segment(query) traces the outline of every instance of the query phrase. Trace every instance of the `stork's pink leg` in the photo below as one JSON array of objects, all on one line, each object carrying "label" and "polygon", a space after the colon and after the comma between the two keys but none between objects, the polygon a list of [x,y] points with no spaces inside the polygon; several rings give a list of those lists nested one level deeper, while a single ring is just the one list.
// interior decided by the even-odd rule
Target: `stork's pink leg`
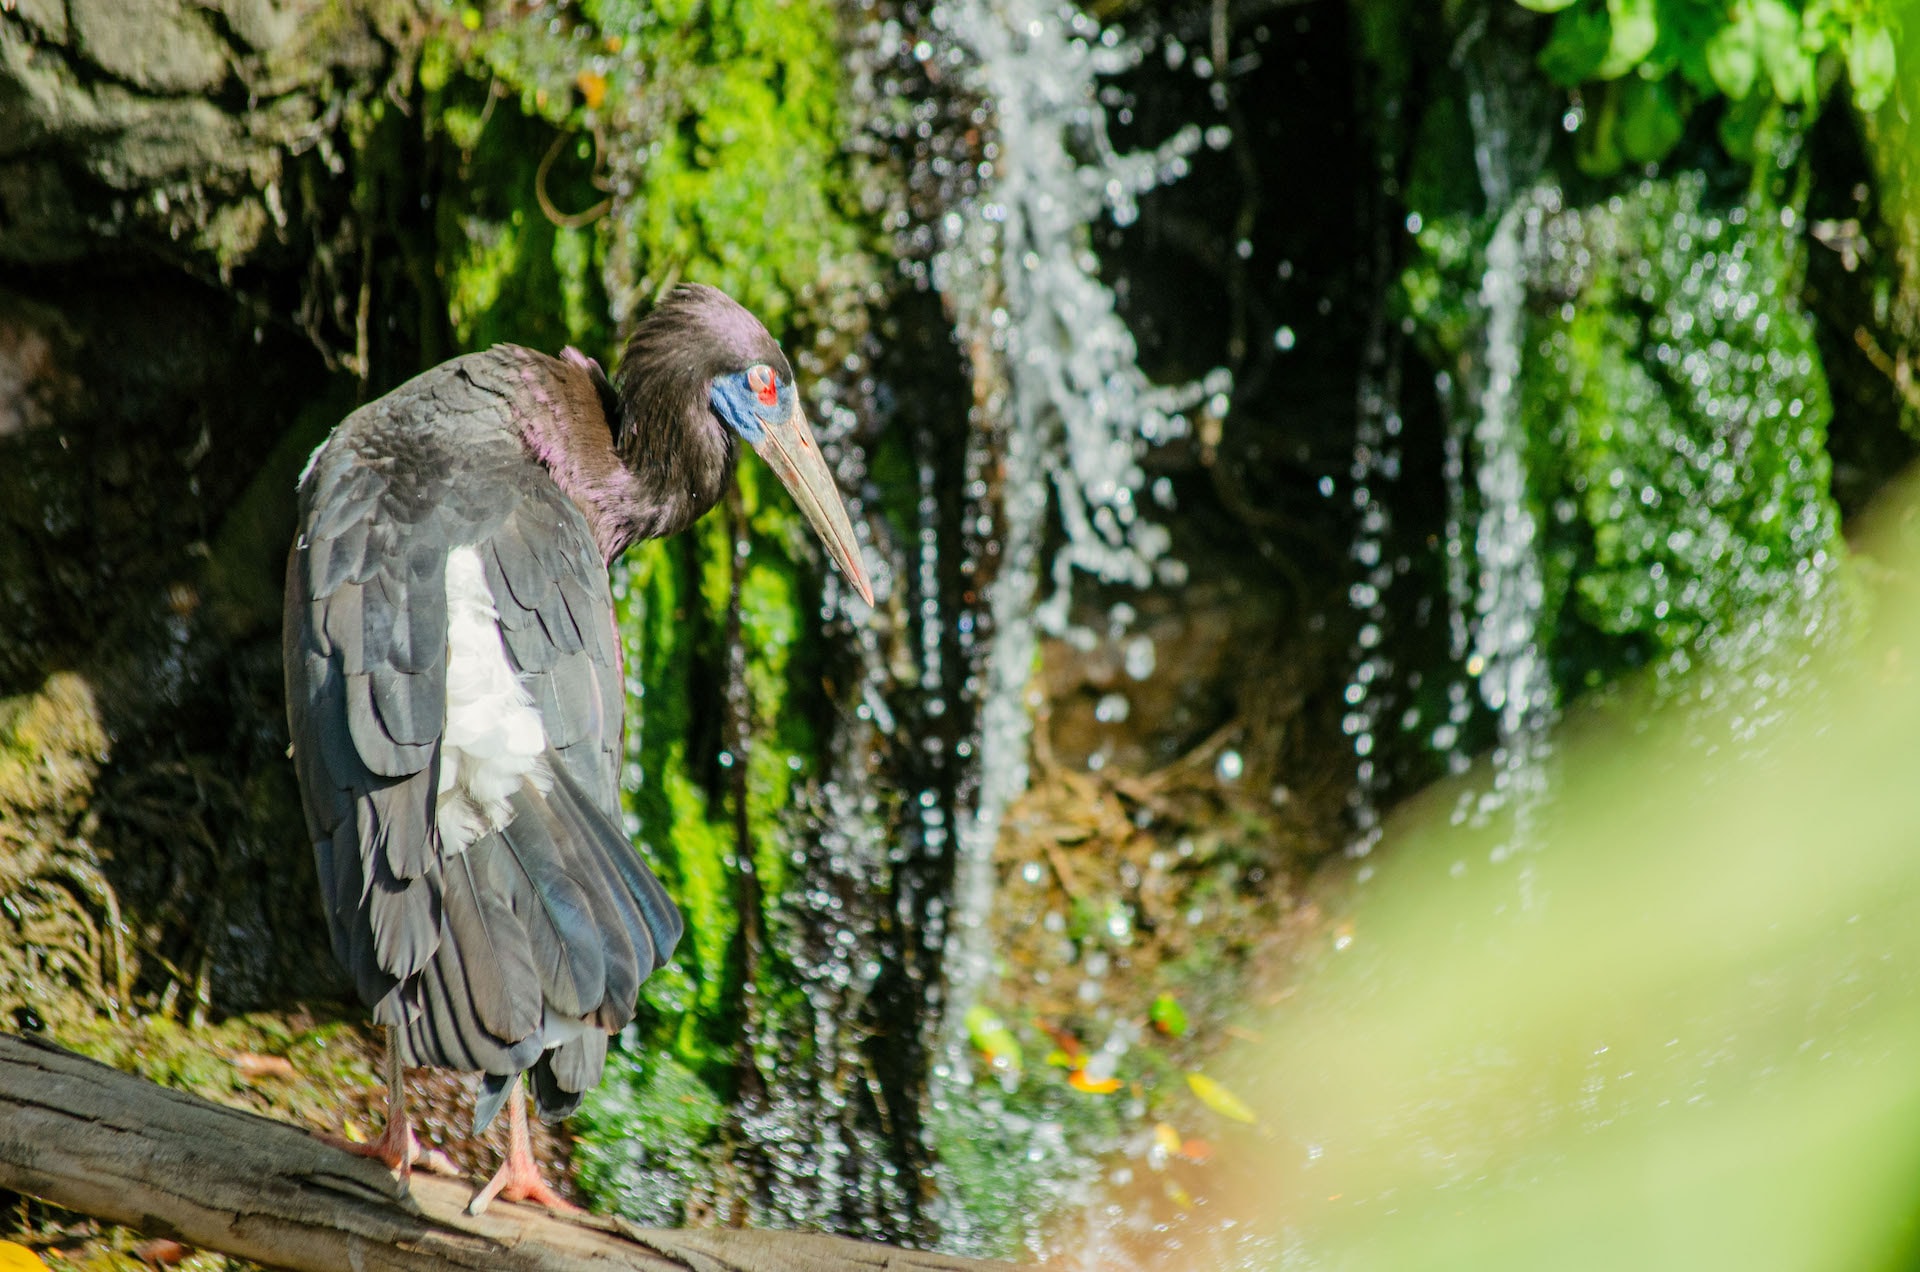
[{"label": "stork's pink leg", "polygon": [[371,1142],[357,1143],[338,1136],[321,1133],[318,1138],[355,1155],[366,1156],[380,1161],[398,1177],[398,1195],[404,1196],[408,1188],[412,1169],[416,1162],[434,1173],[456,1175],[461,1173],[440,1150],[423,1150],[411,1128],[406,1108],[404,1077],[397,1031],[389,1026],[387,1030],[385,1066],[388,1091],[388,1116],[382,1135]]},{"label": "stork's pink leg", "polygon": [[475,1196],[469,1204],[468,1214],[481,1215],[496,1197],[511,1201],[530,1201],[560,1213],[578,1213],[580,1209],[564,1199],[544,1181],[532,1152],[527,1116],[524,1089],[516,1076],[509,1099],[510,1141],[507,1153],[495,1175]]}]

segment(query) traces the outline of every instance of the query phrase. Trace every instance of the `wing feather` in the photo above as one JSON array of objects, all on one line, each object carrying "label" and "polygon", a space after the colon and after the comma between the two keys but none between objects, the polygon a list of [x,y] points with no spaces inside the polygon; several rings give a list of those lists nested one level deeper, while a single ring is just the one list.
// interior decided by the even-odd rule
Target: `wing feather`
[{"label": "wing feather", "polygon": [[498,837],[489,836],[447,864],[446,879],[446,909],[448,937],[458,947],[477,1021],[496,1038],[513,1042],[533,1034],[540,1024],[541,991],[524,928],[501,893],[487,884],[487,872],[476,868],[475,855],[500,851]]}]

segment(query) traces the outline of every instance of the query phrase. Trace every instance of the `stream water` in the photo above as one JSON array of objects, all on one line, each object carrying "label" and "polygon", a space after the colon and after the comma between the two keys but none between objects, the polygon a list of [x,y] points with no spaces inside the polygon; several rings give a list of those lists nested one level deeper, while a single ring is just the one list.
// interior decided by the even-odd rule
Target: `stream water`
[{"label": "stream water", "polygon": [[[980,606],[973,698],[978,708],[943,949],[945,1000],[930,1040],[929,1124],[936,1130],[1007,1113],[992,1091],[976,1094],[982,1075],[962,1021],[995,967],[985,934],[997,893],[992,857],[1008,802],[1026,788],[1033,666],[1042,634],[1067,634],[1075,576],[1138,586],[1181,580],[1140,462],[1147,448],[1188,435],[1201,414],[1226,415],[1226,373],[1168,390],[1149,382],[1088,235],[1096,221],[1131,224],[1140,198],[1187,173],[1190,158],[1213,139],[1187,124],[1150,150],[1124,154],[1111,145],[1102,82],[1138,64],[1139,49],[1080,10],[1039,0],[946,0],[930,9],[921,61],[951,69],[968,94],[991,106],[975,183],[953,192],[933,219],[929,280],[973,364],[976,415],[966,472],[981,485],[968,514],[998,559]],[[1600,255],[1605,244],[1569,242],[1622,212],[1619,200],[1587,221],[1568,205],[1546,162],[1555,128],[1574,126],[1543,111],[1529,55],[1503,44],[1506,26],[1470,30],[1454,53],[1481,203],[1476,277],[1464,296],[1471,323],[1461,359],[1437,368],[1447,506],[1438,544],[1453,667],[1410,669],[1447,682],[1442,714],[1423,729],[1423,745],[1450,773],[1466,774],[1479,738],[1491,743],[1485,779],[1462,783],[1454,820],[1494,833],[1485,854],[1495,865],[1520,852],[1518,908],[1533,907],[1531,854],[1554,788],[1552,735],[1559,707],[1551,641],[1567,623],[1548,559],[1554,527],[1576,517],[1578,499],[1536,468],[1543,437],[1524,386],[1567,368],[1538,312],[1554,296],[1571,313],[1569,263]],[[1404,452],[1401,400],[1410,347],[1381,326],[1362,364],[1352,467],[1354,656],[1343,725],[1356,750],[1352,852],[1368,853],[1382,834],[1380,802],[1394,790],[1375,748],[1403,723],[1386,712],[1413,695],[1399,685],[1388,591],[1408,568],[1394,526],[1419,514],[1393,506]],[[1792,567],[1753,551],[1735,579],[1758,604],[1735,625],[1676,642],[1669,666],[1775,664],[1776,637],[1815,630],[1832,523],[1812,472],[1795,474]],[[1662,424],[1659,465],[1638,477],[1643,505],[1680,498],[1726,454],[1699,424],[1760,408],[1765,418],[1796,419],[1825,392],[1794,365],[1759,356]],[[1775,272],[1740,266],[1736,248],[1685,263],[1665,256],[1643,271],[1658,339],[1739,343],[1766,330],[1733,331],[1763,309],[1786,307],[1781,323],[1801,323]],[[1699,510],[1700,526],[1664,546],[1685,556],[1699,534],[1735,544],[1756,532],[1745,509],[1721,500]],[[1701,206],[1682,178],[1672,224],[1686,243],[1725,242],[1731,221]],[[1047,1206],[1074,1207],[1093,1201],[1086,1171],[1062,1160]],[[951,1204],[935,1212],[947,1245],[975,1248],[974,1216]],[[1765,706],[1778,672],[1703,691]],[[1065,1154],[1057,1125],[1021,1123],[1030,1158]],[[1635,564],[1662,590],[1676,569],[1652,542]],[[1694,598],[1728,586],[1718,563],[1700,562]],[[1684,698],[1699,682],[1677,675],[1659,682]],[[1656,350],[1656,358],[1692,356],[1677,346]],[[1619,469],[1577,478],[1617,481]]]},{"label": "stream water", "polygon": [[[1099,216],[1130,224],[1138,197],[1182,175],[1202,139],[1198,126],[1186,127],[1151,151],[1122,153],[1109,140],[1099,83],[1138,62],[1139,52],[1079,9],[1049,0],[942,0],[929,14],[931,60],[960,68],[966,89],[994,106],[978,184],[941,209],[930,276],[974,365],[977,410],[968,472],[994,472],[992,501],[981,509],[999,557],[980,617],[988,636],[980,664],[973,800],[961,816],[944,962],[946,998],[933,1029],[929,1121],[938,1133],[989,1113],[969,1093],[977,1077],[965,1013],[995,971],[987,927],[996,892],[993,857],[1006,807],[1027,785],[1033,671],[1041,632],[1065,633],[1076,575],[1139,587],[1181,578],[1182,566],[1168,555],[1169,536],[1153,515],[1141,460],[1144,450],[1187,434],[1187,412],[1204,400],[1222,416],[1230,383],[1223,373],[1171,390],[1149,383],[1090,244],[1089,227]],[[949,1178],[948,1203],[938,1213],[946,1245],[963,1250],[981,1245],[974,1221]],[[1038,1151],[1050,1138],[1036,1125],[1032,1141]]]},{"label": "stream water", "polygon": [[1451,471],[1450,562],[1472,560],[1470,570],[1455,566],[1449,578],[1456,648],[1496,724],[1492,782],[1473,799],[1472,819],[1481,822],[1500,810],[1509,818],[1505,839],[1493,852],[1496,861],[1528,843],[1532,816],[1547,793],[1547,761],[1556,697],[1541,629],[1546,603],[1537,485],[1529,474],[1528,437],[1521,409],[1530,259],[1539,253],[1540,224],[1552,192],[1527,188],[1544,153],[1541,130],[1528,128],[1523,86],[1501,77],[1518,59],[1485,55],[1496,50],[1472,49],[1468,98],[1476,170],[1487,207],[1497,212],[1477,296],[1483,323],[1482,354],[1472,363],[1464,394],[1466,412],[1449,428],[1449,452],[1468,457],[1476,499],[1470,503],[1458,468]]}]

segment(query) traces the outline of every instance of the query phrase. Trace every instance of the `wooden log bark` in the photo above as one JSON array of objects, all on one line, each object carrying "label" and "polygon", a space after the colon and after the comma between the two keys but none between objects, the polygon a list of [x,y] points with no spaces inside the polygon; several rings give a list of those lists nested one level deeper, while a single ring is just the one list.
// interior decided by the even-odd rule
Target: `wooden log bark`
[{"label": "wooden log bark", "polygon": [[806,1233],[734,1230],[645,1230],[605,1216],[559,1217],[539,1208],[500,1203],[477,1219],[463,1213],[471,1186],[416,1174],[407,1197],[396,1197],[395,1179],[378,1164],[329,1146],[298,1128],[161,1087],[38,1040],[0,1034],[0,1186],[142,1232],[300,1272],[445,1272],[466,1268],[494,1272],[688,1272],[982,1272],[1005,1266]]}]

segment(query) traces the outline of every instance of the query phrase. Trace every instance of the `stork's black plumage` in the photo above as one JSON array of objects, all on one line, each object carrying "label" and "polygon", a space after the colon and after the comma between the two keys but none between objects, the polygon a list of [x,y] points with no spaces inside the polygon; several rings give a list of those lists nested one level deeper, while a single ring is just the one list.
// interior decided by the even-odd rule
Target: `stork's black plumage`
[{"label": "stork's black plumage", "polygon": [[637,539],[680,532],[721,497],[743,438],[774,466],[855,586],[871,601],[847,519],[797,400],[788,362],[757,319],[713,288],[681,287],[633,330],[615,388],[592,361],[569,349],[560,359],[510,345],[462,357],[429,371],[347,417],[315,455],[299,485],[299,532],[288,565],[285,643],[289,720],[333,949],[389,1036],[397,1134],[406,1135],[396,1062],[483,1072],[475,1124],[485,1126],[512,1093],[520,1146],[519,1075],[529,1071],[543,1117],[565,1116],[600,1077],[608,1036],[632,1019],[640,984],[670,956],[683,928],[677,910],[625,838],[618,799],[625,695],[606,566]]}]

